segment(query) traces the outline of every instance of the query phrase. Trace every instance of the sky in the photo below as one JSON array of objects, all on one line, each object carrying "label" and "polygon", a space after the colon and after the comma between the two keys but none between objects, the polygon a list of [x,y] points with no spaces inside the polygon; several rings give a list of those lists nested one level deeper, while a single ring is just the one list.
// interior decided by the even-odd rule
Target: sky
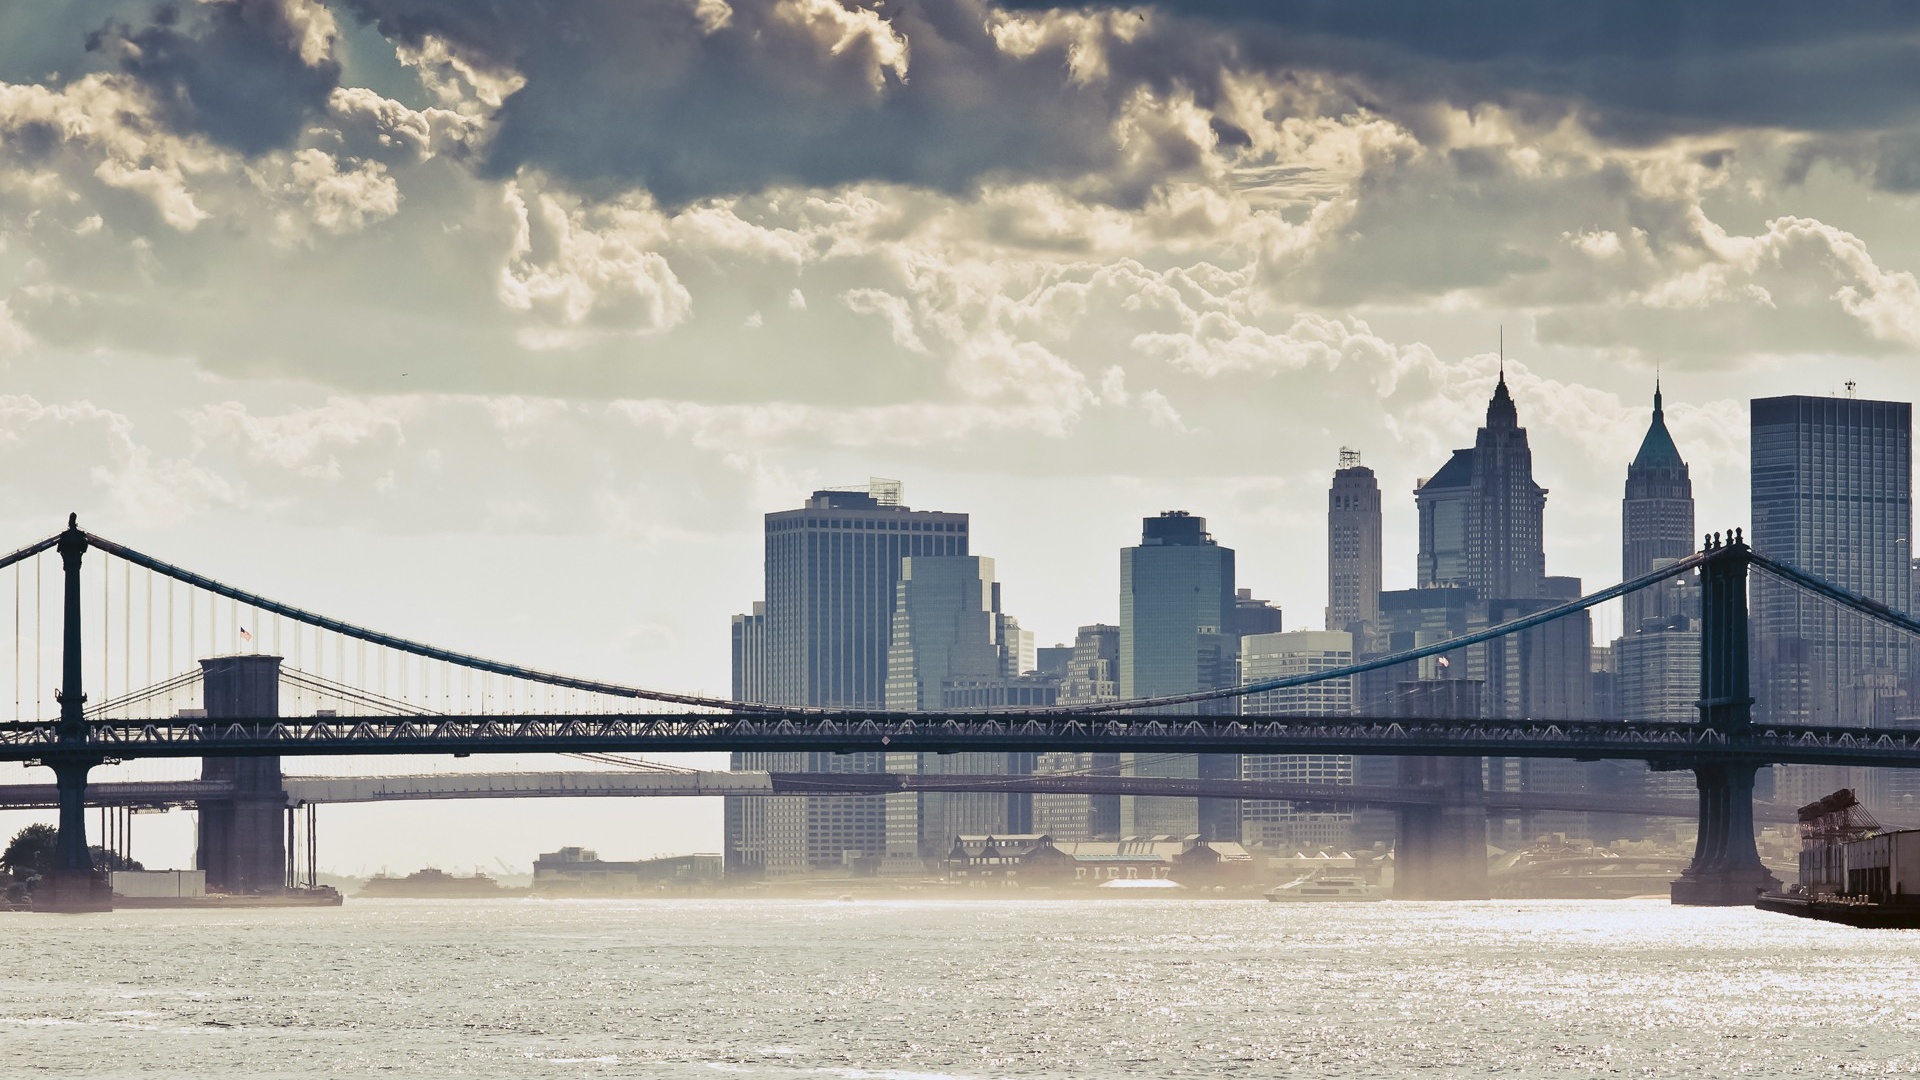
[{"label": "sky", "polygon": [[[1693,472],[1702,530],[1746,523],[1748,399],[1786,392],[1912,400],[1920,329],[1920,11],[1907,4],[1619,0],[1585,4],[1176,0],[1064,7],[1024,0],[217,0],[167,4],[74,0],[0,7],[0,523],[3,548],[53,533],[73,510],[92,532],[278,599],[451,648],[620,682],[719,693],[727,687],[727,617],[761,598],[761,514],[798,505],[813,488],[897,477],[912,507],[971,513],[974,552],[996,558],[1006,609],[1048,645],[1118,613],[1118,549],[1137,541],[1140,517],[1184,508],[1238,553],[1239,584],[1283,605],[1288,628],[1319,628],[1325,599],[1325,489],[1342,446],[1360,450],[1385,491],[1387,587],[1413,584],[1413,486],[1474,437],[1501,361],[1548,498],[1547,568],[1597,586],[1617,581],[1620,489],[1660,378],[1672,431]],[[342,869],[513,864],[571,842],[617,857],[718,848],[718,806],[609,801],[335,808],[322,814],[321,863]],[[155,863],[185,865],[191,830],[179,814],[140,820]],[[378,772],[453,767],[424,761],[337,763]]]}]

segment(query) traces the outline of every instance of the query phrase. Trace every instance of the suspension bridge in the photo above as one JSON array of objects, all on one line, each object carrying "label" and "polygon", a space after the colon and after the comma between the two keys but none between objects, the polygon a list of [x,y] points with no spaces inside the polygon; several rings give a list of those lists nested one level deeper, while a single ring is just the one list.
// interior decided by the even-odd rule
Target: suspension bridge
[{"label": "suspension bridge", "polygon": [[[579,754],[794,750],[832,753],[965,751],[1390,755],[1421,759],[1520,758],[1625,759],[1694,772],[1700,828],[1694,860],[1673,890],[1676,903],[1749,903],[1755,888],[1773,882],[1755,850],[1752,792],[1755,769],[1775,763],[1920,767],[1920,732],[1837,725],[1753,724],[1748,673],[1747,578],[1755,569],[1885,627],[1920,634],[1920,621],[1749,550],[1737,531],[1709,537],[1703,550],[1652,573],[1487,629],[1333,669],[1188,694],[1129,701],[956,713],[782,706],[611,683],[477,657],[344,622],[220,582],[83,530],[71,515],[66,530],[0,558],[0,570],[14,568],[15,717],[0,723],[0,758],[51,768],[59,814],[58,870],[49,879],[45,904],[85,911],[105,903],[104,883],[90,866],[85,827],[89,772],[105,763],[147,758],[200,758],[221,795],[200,801],[202,858],[221,864],[240,882],[266,882],[257,852],[278,850],[279,817],[288,801],[280,758],[351,755],[554,753]],[[1683,575],[1699,575],[1702,600],[1699,720],[1693,721],[1410,715],[1288,717],[1196,714],[1207,703],[1411,664],[1513,635]],[[1461,845],[1471,830],[1457,797],[1435,796],[1439,817],[1403,819],[1402,847],[1435,842],[1436,827]],[[86,609],[99,603],[98,702],[89,705]],[[42,648],[46,591],[58,594],[59,649]],[[45,683],[55,683],[56,715],[42,716]],[[101,569],[90,588],[82,569],[90,551]],[[29,652],[22,617],[30,605],[34,632]],[[1402,852],[1402,874],[1418,862]]]}]

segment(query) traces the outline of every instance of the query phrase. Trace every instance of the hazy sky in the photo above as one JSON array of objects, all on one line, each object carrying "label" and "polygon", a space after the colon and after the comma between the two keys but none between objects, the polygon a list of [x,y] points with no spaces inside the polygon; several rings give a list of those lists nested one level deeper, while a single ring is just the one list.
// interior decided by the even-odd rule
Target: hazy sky
[{"label": "hazy sky", "polygon": [[[1340,446],[1359,448],[1386,490],[1389,588],[1412,584],[1412,486],[1472,438],[1494,380],[1498,327],[1547,504],[1549,572],[1616,581],[1619,491],[1661,370],[1675,438],[1692,465],[1703,529],[1745,523],[1747,398],[1791,391],[1912,399],[1920,324],[1920,9],[1901,3],[1188,2],[1071,8],[961,0],[333,0],[72,3],[0,6],[0,520],[5,548],[55,531],[71,508],[93,531],[276,597],[455,648],[627,682],[720,692],[727,685],[726,617],[760,598],[761,518],[821,485],[899,477],[913,507],[971,512],[975,552],[996,558],[1007,607],[1048,644],[1117,614],[1117,555],[1145,515],[1183,507],[1239,552],[1240,583],[1284,605],[1289,627],[1318,627],[1324,598],[1324,490]],[[581,842],[615,856],[719,846],[715,806],[603,801],[330,810],[321,858],[341,868],[528,861],[540,849]],[[157,861],[179,861],[184,825],[143,820]]]}]

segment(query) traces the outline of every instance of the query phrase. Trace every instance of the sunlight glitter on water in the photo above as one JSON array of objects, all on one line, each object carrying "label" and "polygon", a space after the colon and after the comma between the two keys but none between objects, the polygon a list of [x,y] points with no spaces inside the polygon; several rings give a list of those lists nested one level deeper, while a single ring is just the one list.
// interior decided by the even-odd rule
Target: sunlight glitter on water
[{"label": "sunlight glitter on water", "polygon": [[1313,909],[1215,901],[810,903],[796,900],[542,905],[507,902],[353,903],[342,909],[208,913],[129,912],[85,918],[9,915],[0,1026],[11,1055],[44,1075],[343,1076],[833,1076],[856,1080],[969,1080],[998,1077],[1210,1076],[1251,1066],[1264,1075],[1376,1077],[1593,1074],[1802,1076],[1814,1071],[1920,1071],[1920,1042],[1906,1028],[1920,1007],[1920,936],[1842,928],[1740,910],[1677,909],[1657,902],[1340,905]]}]

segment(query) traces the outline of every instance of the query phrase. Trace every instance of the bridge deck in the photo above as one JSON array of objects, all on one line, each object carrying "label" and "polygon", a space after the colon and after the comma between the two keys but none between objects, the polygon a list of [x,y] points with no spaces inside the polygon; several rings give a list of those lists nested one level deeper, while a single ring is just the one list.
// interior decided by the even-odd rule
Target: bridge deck
[{"label": "bridge deck", "polygon": [[[111,758],[167,757],[624,752],[779,751],[852,752],[1077,751],[1098,752],[1320,754],[1628,759],[1683,765],[1699,763],[1791,763],[1920,768],[1920,731],[1793,725],[1754,727],[1749,734],[1731,735],[1690,723],[1601,720],[1523,720],[1133,715],[1124,716],[867,714],[737,715],[710,713],[626,715],[297,717],[93,722],[85,747]],[[0,723],[0,760],[32,761],[79,745],[59,743],[51,723]]]},{"label": "bridge deck", "polygon": [[[398,775],[361,777],[287,776],[282,784],[290,805],[507,798],[659,797],[827,795],[853,796],[905,791],[980,791],[1010,793],[1109,794],[1272,800],[1325,808],[1475,805],[1497,812],[1595,812],[1690,818],[1698,812],[1695,800],[1580,793],[1504,792],[1462,793],[1436,788],[1318,784],[1263,781],[1081,775],[1007,776],[721,772],[653,773],[557,771],[545,772]],[[153,807],[184,806],[231,796],[234,786],[226,781],[103,782],[89,785],[87,799],[93,805]],[[53,784],[0,785],[0,808],[54,807],[59,801]],[[1757,820],[1786,823],[1796,820],[1791,807],[1756,806]]]}]

